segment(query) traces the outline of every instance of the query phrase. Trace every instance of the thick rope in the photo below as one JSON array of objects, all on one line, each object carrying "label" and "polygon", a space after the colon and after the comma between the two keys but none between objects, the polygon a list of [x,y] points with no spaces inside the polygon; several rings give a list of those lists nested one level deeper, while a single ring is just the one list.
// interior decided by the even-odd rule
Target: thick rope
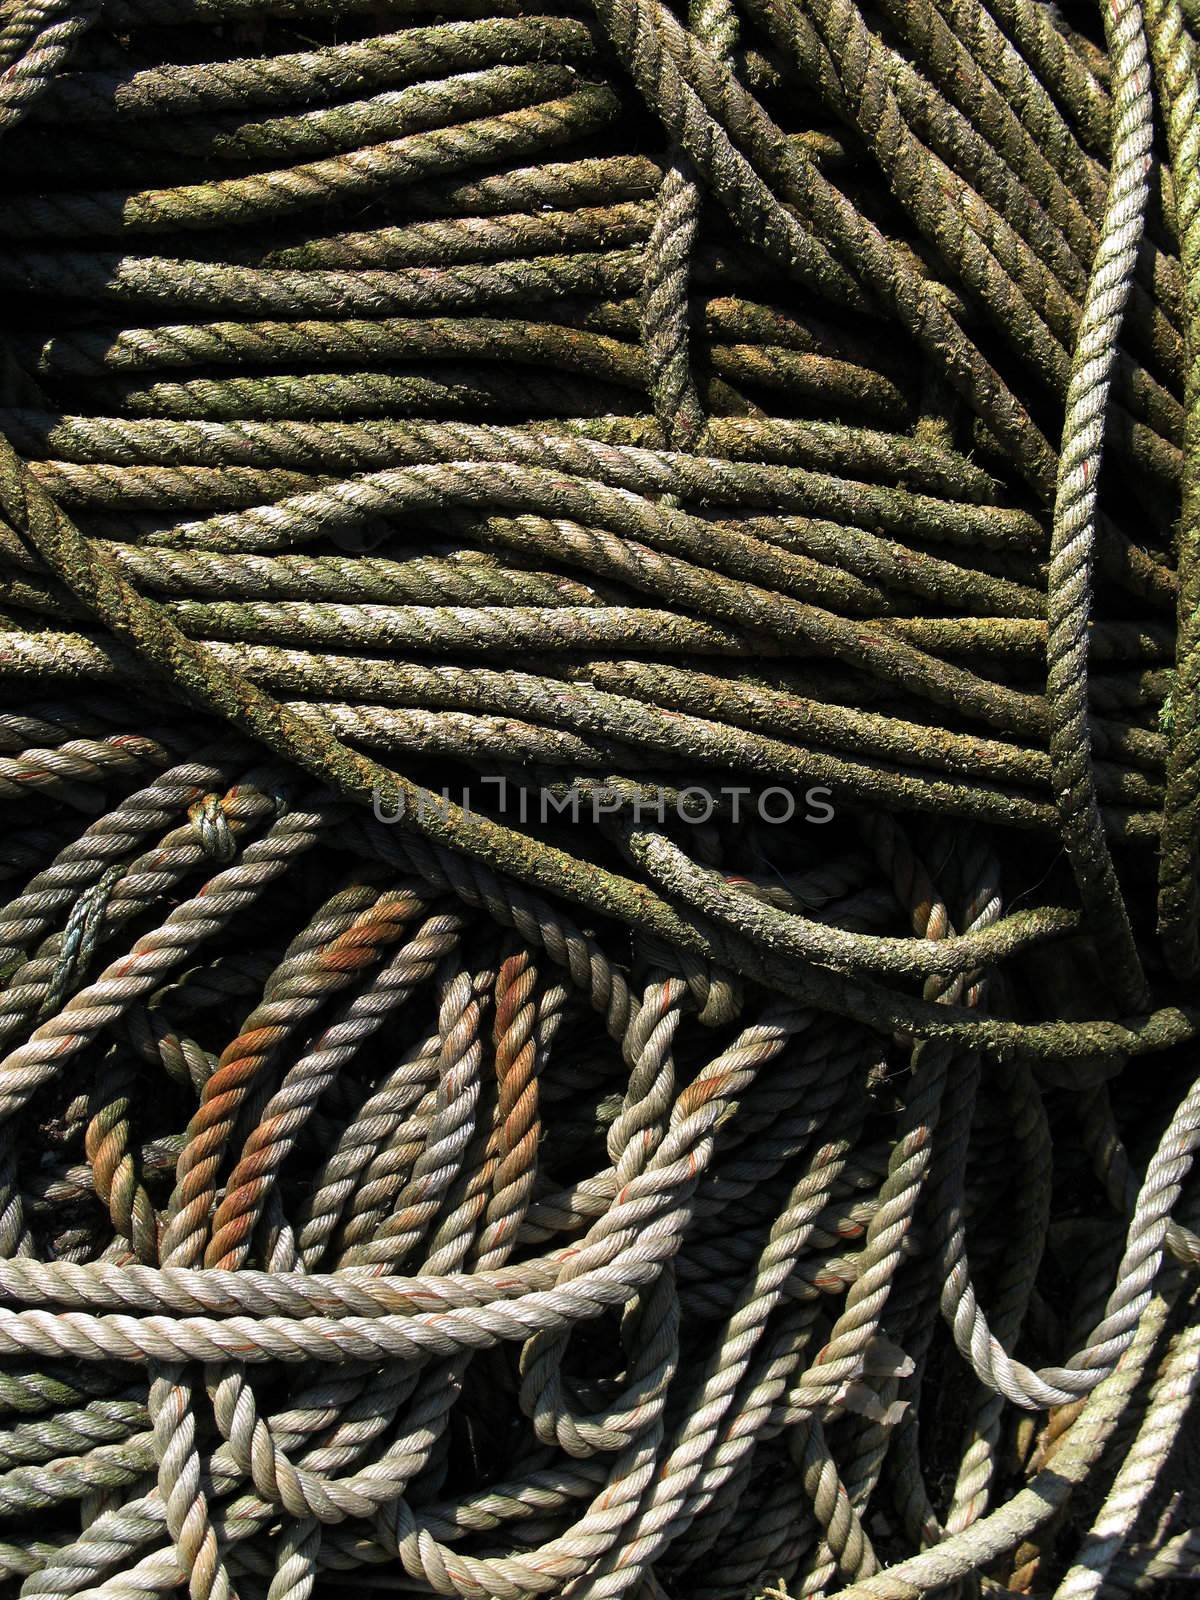
[{"label": "thick rope", "polygon": [[1149,63],[1142,10],[1137,3],[1103,12],[1113,67],[1113,141],[1108,192],[1097,253],[1093,262],[1072,363],[1055,506],[1048,578],[1048,654],[1047,693],[1051,710],[1050,757],[1067,851],[1101,955],[1113,974],[1123,1005],[1140,1006],[1146,993],[1145,980],[1105,836],[1091,770],[1088,689],[1087,607],[1107,403],[1125,305],[1137,261],[1148,195],[1152,116]]},{"label": "thick rope", "polygon": [[1196,1199],[1196,891],[1197,85],[1192,0],[1052,8],[1041,0],[720,0],[687,8],[624,0],[559,11],[514,0],[104,0],[92,9],[18,0],[0,14],[0,808],[0,1580],[20,1600],[340,1600],[378,1586],[468,1600],[763,1600],[1133,1594],[1195,1572]]}]

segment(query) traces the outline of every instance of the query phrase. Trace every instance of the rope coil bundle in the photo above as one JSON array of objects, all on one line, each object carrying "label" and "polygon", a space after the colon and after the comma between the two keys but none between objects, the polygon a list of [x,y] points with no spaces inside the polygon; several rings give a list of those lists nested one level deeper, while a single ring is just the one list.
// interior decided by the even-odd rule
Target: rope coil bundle
[{"label": "rope coil bundle", "polygon": [[1036,0],[700,0],[686,15],[659,0],[338,3],[310,0],[19,0],[0,13],[0,797],[8,810],[0,850],[0,1582],[20,1597],[337,1599],[369,1588],[483,1598],[1121,1595],[1196,1572],[1200,1533],[1195,1425],[1200,897],[1200,47],[1191,0],[1126,0],[1061,16]]}]

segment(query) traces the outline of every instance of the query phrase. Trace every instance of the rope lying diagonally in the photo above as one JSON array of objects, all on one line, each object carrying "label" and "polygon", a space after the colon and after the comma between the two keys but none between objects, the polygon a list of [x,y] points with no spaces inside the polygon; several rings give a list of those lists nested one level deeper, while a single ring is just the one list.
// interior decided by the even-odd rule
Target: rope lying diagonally
[{"label": "rope lying diagonally", "polygon": [[80,8],[60,0],[31,0],[26,4],[14,9],[0,28],[0,130],[7,131],[20,121],[46,84],[63,68],[80,38],[85,34],[95,14],[95,6]]},{"label": "rope lying diagonally", "polygon": [[0,1587],[21,1600],[346,1600],[374,1588],[477,1600],[857,1600],[1001,1594],[1080,1600],[1161,1590],[1200,1571],[1200,1459],[1195,1446],[1200,1208],[1197,537],[1200,484],[1200,57],[1193,0],[880,0],[533,3],[529,0],[7,0],[0,21],[0,1035]]}]

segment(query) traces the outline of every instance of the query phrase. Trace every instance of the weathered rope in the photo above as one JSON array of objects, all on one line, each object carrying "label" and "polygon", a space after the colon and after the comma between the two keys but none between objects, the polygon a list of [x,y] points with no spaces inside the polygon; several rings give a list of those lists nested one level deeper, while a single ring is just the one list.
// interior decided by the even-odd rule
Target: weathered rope
[{"label": "weathered rope", "polygon": [[516,1],[13,0],[0,14],[0,878],[0,1584],[20,1600],[347,1600],[374,1586],[472,1600],[729,1600],[1167,1594],[1197,1567],[1197,909],[1200,89],[1193,0],[1070,0],[798,0],[601,0],[557,10]]},{"label": "weathered rope", "polygon": [[1067,398],[1048,574],[1048,695],[1051,705],[1050,755],[1063,823],[1064,842],[1104,960],[1111,962],[1122,1005],[1141,1005],[1147,989],[1100,816],[1091,769],[1088,693],[1087,610],[1105,418],[1122,317],[1137,260],[1148,196],[1152,116],[1148,54],[1141,8],[1135,3],[1104,14],[1113,76],[1113,149],[1105,211],[1080,323]]}]

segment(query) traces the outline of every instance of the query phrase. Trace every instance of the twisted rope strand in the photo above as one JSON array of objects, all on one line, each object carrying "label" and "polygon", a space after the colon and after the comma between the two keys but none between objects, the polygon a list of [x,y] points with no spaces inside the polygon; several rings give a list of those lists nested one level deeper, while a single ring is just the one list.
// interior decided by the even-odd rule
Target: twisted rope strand
[{"label": "twisted rope strand", "polygon": [[0,1577],[23,1600],[332,1600],[378,1586],[469,1600],[719,1600],[1131,1593],[1193,1566],[1196,1206],[1194,687],[1197,289],[1193,0],[1053,8],[1043,0],[747,0],[602,0],[563,11],[510,0],[101,0],[12,0],[0,16],[0,287],[0,1122]]}]

